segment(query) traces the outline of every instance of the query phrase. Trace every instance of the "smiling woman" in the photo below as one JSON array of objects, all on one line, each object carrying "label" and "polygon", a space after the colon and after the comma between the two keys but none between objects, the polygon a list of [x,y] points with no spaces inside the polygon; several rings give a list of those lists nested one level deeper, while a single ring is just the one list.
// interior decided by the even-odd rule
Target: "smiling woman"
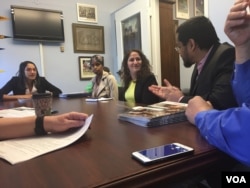
[{"label": "smiling woman", "polygon": [[[36,66],[33,62],[29,61],[23,61],[19,66],[19,71],[17,72],[17,76],[12,77],[0,90],[0,100],[9,100],[26,99],[30,99],[33,93],[43,93],[47,92],[47,91],[52,93],[54,97],[57,97],[62,91],[58,88],[49,82],[47,81],[45,77],[40,77]],[[12,92],[11,96],[8,94]]]},{"label": "smiling woman", "polygon": [[151,104],[159,102],[159,98],[153,94],[148,90],[148,87],[152,85],[158,85],[156,79],[154,75],[151,71],[151,66],[148,59],[143,53],[142,51],[135,49],[133,49],[126,54],[122,62],[121,75],[122,84],[124,88],[122,100],[126,101],[132,106],[134,106],[136,102],[137,103]]}]

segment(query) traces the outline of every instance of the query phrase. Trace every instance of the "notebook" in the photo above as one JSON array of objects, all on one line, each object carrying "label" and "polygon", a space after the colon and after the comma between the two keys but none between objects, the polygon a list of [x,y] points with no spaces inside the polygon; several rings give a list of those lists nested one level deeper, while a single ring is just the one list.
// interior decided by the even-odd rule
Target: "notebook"
[{"label": "notebook", "polygon": [[65,93],[59,94],[59,97],[62,98],[76,98],[87,97],[91,95],[90,93],[84,92],[73,92],[69,93]]}]

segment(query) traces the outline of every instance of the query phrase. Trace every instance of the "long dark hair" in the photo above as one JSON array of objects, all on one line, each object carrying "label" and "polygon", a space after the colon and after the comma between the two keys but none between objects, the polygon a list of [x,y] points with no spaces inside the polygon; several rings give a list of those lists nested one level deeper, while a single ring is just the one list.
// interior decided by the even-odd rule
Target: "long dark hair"
[{"label": "long dark hair", "polygon": [[149,61],[148,59],[141,50],[135,49],[131,49],[124,57],[122,62],[121,73],[122,71],[121,78],[121,79],[123,83],[125,91],[128,87],[131,80],[132,80],[128,66],[128,60],[131,53],[134,52],[138,53],[140,57],[142,62],[141,66],[141,70],[137,72],[137,81],[138,81],[152,74],[151,70],[151,66]]},{"label": "long dark hair", "polygon": [[26,66],[29,64],[33,64],[35,66],[37,73],[36,77],[33,83],[34,84],[36,85],[39,81],[39,79],[40,77],[36,66],[33,62],[29,61],[25,61],[20,63],[18,72],[16,73],[17,77],[21,78],[20,79],[20,82],[22,86],[25,86],[26,81],[25,70]]}]

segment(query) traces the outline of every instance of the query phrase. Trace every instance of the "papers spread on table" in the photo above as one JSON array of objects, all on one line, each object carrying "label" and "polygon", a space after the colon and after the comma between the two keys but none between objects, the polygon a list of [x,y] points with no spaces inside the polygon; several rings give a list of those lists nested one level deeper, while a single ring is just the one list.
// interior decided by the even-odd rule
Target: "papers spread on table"
[{"label": "papers spread on table", "polygon": [[90,115],[86,120],[84,125],[80,128],[62,133],[54,134],[50,134],[43,136],[38,137],[38,136],[23,138],[14,139],[3,141],[0,142],[0,158],[2,158],[14,165],[15,164],[31,159],[50,152],[60,149],[67,146],[71,144],[80,138],[88,129],[91,123],[93,116],[94,115]]},{"label": "papers spread on table", "polygon": [[15,108],[7,109],[0,110],[0,117],[12,117],[12,118],[16,117],[20,117],[33,116],[35,115],[35,111],[34,108],[25,107],[23,106],[24,107],[19,107]]},{"label": "papers spread on table", "polygon": [[103,97],[99,98],[87,98],[85,99],[87,102],[91,102],[104,101],[108,101],[113,99],[111,98],[106,98]]},{"label": "papers spread on table", "polygon": [[158,103],[157,103],[143,107],[144,106],[137,106],[130,110],[123,113],[118,114],[118,119],[132,123],[136,125],[138,125],[146,127],[151,127],[170,124],[173,123],[185,121],[187,120],[185,114],[185,112],[187,104],[185,103],[181,103],[166,101]]}]

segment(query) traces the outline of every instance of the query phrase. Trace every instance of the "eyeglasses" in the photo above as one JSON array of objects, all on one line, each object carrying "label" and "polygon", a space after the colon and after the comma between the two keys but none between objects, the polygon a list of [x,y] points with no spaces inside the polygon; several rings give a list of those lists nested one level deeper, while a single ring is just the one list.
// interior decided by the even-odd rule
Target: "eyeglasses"
[{"label": "eyeglasses", "polygon": [[175,47],[175,49],[179,54],[180,52],[180,47]]},{"label": "eyeglasses", "polygon": [[142,58],[137,58],[139,57],[135,58],[131,58],[127,61],[134,62],[136,59],[137,62],[142,60],[140,59]]}]

